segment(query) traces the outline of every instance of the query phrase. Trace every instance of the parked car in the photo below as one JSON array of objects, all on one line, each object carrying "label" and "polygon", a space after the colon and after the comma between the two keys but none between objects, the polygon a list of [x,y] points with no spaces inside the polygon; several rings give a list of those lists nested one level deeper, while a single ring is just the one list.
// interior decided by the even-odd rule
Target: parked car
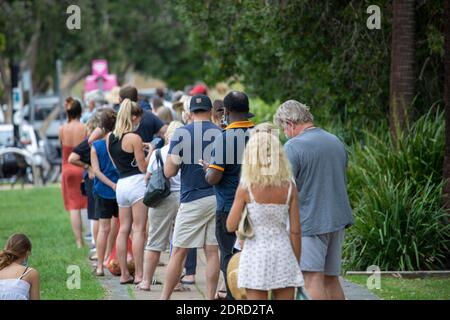
[{"label": "parked car", "polygon": [[[35,106],[34,119],[34,123],[33,125],[34,129],[38,131],[42,137],[48,139],[48,141],[58,152],[58,158],[61,159],[61,148],[59,140],[59,127],[66,121],[66,115],[62,106],[59,96],[50,95],[46,96],[35,96],[34,101]],[[14,115],[14,121],[16,124],[20,124],[24,121],[31,123],[31,109],[29,105],[25,105],[22,109],[17,111]],[[52,120],[46,123],[46,119],[52,114]]]}]

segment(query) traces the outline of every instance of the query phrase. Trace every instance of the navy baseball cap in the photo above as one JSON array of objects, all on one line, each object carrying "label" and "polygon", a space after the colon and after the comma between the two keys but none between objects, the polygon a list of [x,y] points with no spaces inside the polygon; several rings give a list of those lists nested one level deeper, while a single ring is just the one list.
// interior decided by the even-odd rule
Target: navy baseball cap
[{"label": "navy baseball cap", "polygon": [[201,94],[197,94],[197,95],[192,96],[190,102],[190,108],[189,108],[191,112],[199,110],[208,111],[212,110],[212,103],[209,97],[205,95]]}]

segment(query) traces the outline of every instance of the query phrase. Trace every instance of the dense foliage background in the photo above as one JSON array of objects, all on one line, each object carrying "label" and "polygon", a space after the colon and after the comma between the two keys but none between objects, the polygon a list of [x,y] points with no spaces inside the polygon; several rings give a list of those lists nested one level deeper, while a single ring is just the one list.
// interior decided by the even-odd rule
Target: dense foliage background
[{"label": "dense foliage background", "polygon": [[[346,268],[362,269],[375,264],[383,269],[404,270],[442,268],[449,260],[449,227],[442,200],[444,141],[443,95],[444,87],[444,27],[446,22],[442,0],[415,0],[415,63],[416,69],[415,96],[407,111],[409,120],[406,132],[394,143],[389,133],[389,93],[393,8],[390,0],[241,0],[219,1],[206,0],[68,1],[43,0],[39,1],[0,1],[0,70],[2,78],[0,93],[8,92],[8,82],[2,71],[12,61],[34,69],[34,85],[38,91],[52,86],[55,58],[62,59],[67,70],[77,73],[80,79],[88,73],[90,59],[101,57],[108,59],[111,71],[121,77],[129,70],[135,70],[161,78],[172,88],[179,89],[198,80],[203,80],[210,84],[220,81],[242,85],[252,98],[252,109],[258,122],[271,121],[279,102],[293,97],[310,106],[318,125],[336,134],[346,143],[350,155],[349,192],[357,223],[349,230],[345,248]],[[82,11],[82,31],[65,29],[65,10],[69,4],[78,4]],[[368,5],[378,5],[381,10],[381,30],[369,30],[366,26]]]},{"label": "dense foliage background", "polygon": [[[349,229],[344,254],[347,268],[362,270],[371,265],[378,265],[383,270],[408,270],[442,268],[448,260],[450,232],[448,218],[442,203],[442,168],[444,153],[443,87],[444,75],[444,13],[441,1],[416,1],[416,97],[407,111],[409,116],[408,130],[394,143],[389,133],[389,93],[391,46],[392,5],[391,1],[240,1],[206,1],[182,0],[176,2],[177,12],[189,31],[190,41],[194,48],[205,53],[203,68],[206,79],[211,82],[226,80],[240,82],[253,97],[252,105],[257,121],[270,121],[280,102],[292,97],[310,106],[317,124],[336,134],[347,144],[351,159],[348,172],[349,192],[357,224]],[[381,30],[370,30],[366,27],[367,7],[374,4],[380,5],[382,16]]]},{"label": "dense foliage background", "polygon": [[[311,106],[318,117],[340,117],[342,121],[357,120],[357,128],[365,128],[367,124],[375,127],[380,120],[387,119],[389,104],[389,79],[392,13],[391,1],[302,1],[263,1],[259,0],[209,1],[181,0],[174,3],[180,18],[188,28],[191,42],[195,48],[205,53],[204,70],[209,82],[231,79],[242,81],[248,92],[270,103],[274,101],[295,98]],[[414,107],[411,112],[415,118],[427,112],[431,105],[442,100],[443,84],[443,9],[441,1],[417,1],[416,15],[417,23],[417,95]],[[365,12],[369,5],[378,5],[381,10],[381,30],[369,30],[365,24],[369,15]]]}]

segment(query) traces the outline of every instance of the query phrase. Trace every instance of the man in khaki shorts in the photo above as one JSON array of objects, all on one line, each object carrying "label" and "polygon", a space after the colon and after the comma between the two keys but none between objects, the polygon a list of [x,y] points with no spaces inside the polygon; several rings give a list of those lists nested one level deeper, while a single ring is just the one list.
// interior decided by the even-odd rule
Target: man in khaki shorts
[{"label": "man in khaki shorts", "polygon": [[167,268],[166,276],[161,299],[169,299],[180,278],[185,259],[190,248],[204,248],[206,259],[206,286],[208,299],[213,299],[217,288],[219,273],[219,266],[218,245],[215,235],[215,222],[216,200],[213,187],[206,182],[202,165],[198,165],[200,160],[209,161],[207,152],[209,144],[213,142],[215,137],[221,133],[220,129],[210,121],[212,104],[209,98],[204,95],[196,95],[191,98],[190,105],[190,111],[193,122],[176,130],[170,144],[168,156],[165,163],[164,170],[166,177],[174,177],[181,169],[180,206],[176,218],[173,236],[173,249]]}]

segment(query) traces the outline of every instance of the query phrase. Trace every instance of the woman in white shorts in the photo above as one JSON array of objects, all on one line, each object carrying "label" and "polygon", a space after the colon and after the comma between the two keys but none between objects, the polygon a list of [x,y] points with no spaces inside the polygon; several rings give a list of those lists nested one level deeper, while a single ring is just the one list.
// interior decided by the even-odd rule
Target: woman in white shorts
[{"label": "woman in white shorts", "polygon": [[[143,274],[143,257],[147,219],[147,208],[143,203],[144,194],[146,190],[143,173],[145,172],[148,164],[148,157],[145,159],[144,148],[148,148],[151,146],[143,143],[139,135],[133,133],[134,129],[139,125],[143,111],[137,104],[126,98],[121,104],[117,117],[115,130],[107,136],[108,145],[108,151],[111,158],[119,173],[119,178],[116,188],[116,196],[119,209],[119,215],[120,227],[118,236],[116,242],[117,256],[119,261],[121,272],[120,283],[123,284],[133,283],[137,284],[142,280]],[[133,232],[132,241],[132,248],[135,266],[135,278],[130,273],[127,266],[127,242],[132,228]]]}]

